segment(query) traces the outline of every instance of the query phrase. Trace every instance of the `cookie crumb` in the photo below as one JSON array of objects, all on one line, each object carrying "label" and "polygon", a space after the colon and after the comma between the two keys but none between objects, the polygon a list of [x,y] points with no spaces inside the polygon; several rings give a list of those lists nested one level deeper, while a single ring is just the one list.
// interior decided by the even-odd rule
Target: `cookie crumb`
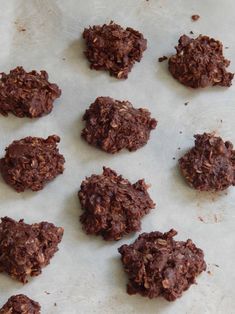
[{"label": "cookie crumb", "polygon": [[158,62],[163,62],[169,58],[165,56],[161,56],[163,57],[158,58]]},{"label": "cookie crumb", "polygon": [[204,222],[203,218],[200,216],[198,216],[198,219],[202,222]]},{"label": "cookie crumb", "polygon": [[196,14],[197,15],[192,15],[191,18],[193,21],[197,21],[200,17],[200,16]]}]

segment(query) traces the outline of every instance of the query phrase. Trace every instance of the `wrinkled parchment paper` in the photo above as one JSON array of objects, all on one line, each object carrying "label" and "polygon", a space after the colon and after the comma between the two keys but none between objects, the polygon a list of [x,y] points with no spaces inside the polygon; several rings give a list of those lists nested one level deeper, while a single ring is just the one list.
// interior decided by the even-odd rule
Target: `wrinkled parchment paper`
[{"label": "wrinkled parchment paper", "polygon": [[[66,159],[66,171],[39,193],[26,192],[18,194],[0,180],[1,217],[7,215],[16,219],[23,218],[29,223],[47,220],[65,228],[65,235],[58,252],[40,276],[32,279],[24,286],[0,273],[0,304],[4,303],[13,294],[24,293],[41,303],[42,313],[79,314],[93,313],[178,314],[196,314],[235,313],[234,272],[235,249],[235,188],[216,195],[199,193],[189,188],[181,178],[177,168],[177,160],[193,143],[193,134],[205,131],[215,131],[225,139],[235,143],[235,85],[228,89],[220,88],[193,91],[184,87],[171,78],[167,70],[167,62],[157,63],[158,57],[172,54],[180,35],[192,31],[195,35],[204,34],[220,39],[227,48],[224,55],[232,61],[230,69],[235,72],[235,2],[231,0],[218,1],[212,0],[113,0],[57,0],[0,0],[0,70],[6,72],[20,64],[28,70],[35,69],[48,71],[50,79],[61,87],[63,93],[51,114],[38,120],[20,119],[13,116],[0,117],[0,148],[2,157],[5,147],[13,141],[29,135],[46,137],[51,134],[61,135],[60,149]],[[151,186],[150,193],[158,207],[143,219],[142,232],[155,230],[166,231],[173,227],[179,232],[177,239],[182,240],[190,238],[204,250],[209,273],[205,272],[197,279],[198,285],[193,285],[177,302],[169,303],[161,299],[149,300],[139,296],[127,296],[125,287],[127,279],[122,269],[117,248],[123,244],[132,242],[137,234],[114,243],[106,243],[101,238],[85,236],[78,220],[81,211],[77,197],[77,192],[84,177],[94,173],[101,173],[103,165],[111,167],[133,182],[143,177]],[[96,97],[102,95],[131,101],[136,107],[147,107],[159,121],[157,129],[153,131],[148,145],[135,153],[123,152],[113,156],[91,147],[81,140],[80,134],[83,124],[81,117],[87,107]],[[140,30],[148,40],[148,48],[140,64],[135,65],[127,80],[121,81],[111,78],[104,72],[91,71],[83,54],[84,47],[81,34],[85,26],[111,21]],[[196,22],[191,21],[192,14],[198,14],[202,17]]]}]

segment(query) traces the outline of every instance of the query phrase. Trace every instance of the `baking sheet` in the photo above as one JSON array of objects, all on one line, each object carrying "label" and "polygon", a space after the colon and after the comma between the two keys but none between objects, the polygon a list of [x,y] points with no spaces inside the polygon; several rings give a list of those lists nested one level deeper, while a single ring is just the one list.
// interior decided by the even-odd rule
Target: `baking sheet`
[{"label": "baking sheet", "polygon": [[[173,54],[179,35],[193,31],[195,35],[206,34],[221,40],[227,48],[224,55],[232,60],[230,69],[235,72],[235,2],[231,0],[173,0],[86,0],[68,0],[64,1],[46,0],[0,0],[0,70],[6,72],[20,64],[27,69],[47,69],[51,81],[57,83],[62,89],[63,93],[51,114],[38,120],[20,119],[13,116],[0,117],[0,150],[2,156],[6,146],[14,140],[30,135],[46,137],[51,134],[61,135],[60,148],[66,159],[66,171],[39,193],[27,192],[18,195],[0,179],[1,216],[7,215],[16,219],[23,218],[29,223],[47,220],[65,228],[65,234],[58,252],[40,276],[32,279],[24,286],[0,273],[0,304],[4,303],[13,294],[24,293],[41,304],[43,313],[79,314],[94,313],[129,313],[196,314],[235,313],[234,283],[235,279],[234,262],[235,258],[234,241],[235,216],[234,212],[235,188],[217,195],[199,193],[189,188],[179,176],[176,160],[193,144],[193,133],[216,130],[225,139],[235,143],[235,85],[228,89],[217,88],[195,91],[186,88],[172,79],[167,70],[167,62],[157,63],[158,57]],[[111,167],[133,182],[143,177],[151,186],[150,193],[158,207],[143,219],[142,231],[160,230],[165,231],[173,227],[180,232],[176,238],[183,240],[190,238],[203,249],[210,273],[204,272],[198,279],[198,285],[193,285],[177,302],[169,303],[162,299],[150,300],[137,296],[127,296],[125,289],[127,279],[122,269],[117,248],[123,244],[133,242],[137,234],[114,243],[106,243],[100,238],[86,236],[82,231],[78,219],[81,212],[76,193],[84,177],[94,173],[101,173],[103,165]],[[79,136],[83,125],[81,117],[87,107],[96,97],[102,95],[131,101],[136,107],[146,106],[159,121],[157,129],[153,131],[148,145],[134,153],[124,152],[111,156],[87,145]],[[83,55],[82,31],[87,25],[100,24],[111,21],[141,30],[148,40],[148,48],[141,63],[135,65],[127,80],[121,81],[111,78],[104,72],[91,71]],[[198,14],[202,17],[196,22],[191,21],[191,14]]]}]

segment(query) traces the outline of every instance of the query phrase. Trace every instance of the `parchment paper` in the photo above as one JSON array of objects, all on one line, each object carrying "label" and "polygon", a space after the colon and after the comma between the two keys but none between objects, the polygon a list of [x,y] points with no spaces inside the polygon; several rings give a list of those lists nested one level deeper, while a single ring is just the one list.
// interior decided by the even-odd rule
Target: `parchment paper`
[{"label": "parchment paper", "polygon": [[[19,195],[0,179],[1,216],[9,216],[15,219],[23,218],[29,223],[47,220],[65,228],[65,234],[58,252],[40,276],[32,279],[24,286],[0,273],[0,300],[1,306],[13,294],[23,293],[41,303],[43,313],[79,314],[94,313],[127,313],[196,314],[235,313],[234,272],[235,249],[234,231],[235,223],[235,189],[231,188],[226,192],[217,195],[198,193],[188,187],[178,173],[177,160],[193,143],[193,134],[206,131],[215,131],[225,139],[235,143],[235,85],[228,89],[216,88],[194,91],[181,85],[170,76],[167,70],[167,62],[157,63],[158,57],[172,54],[181,34],[193,31],[196,36],[202,33],[220,39],[227,48],[224,55],[232,61],[230,69],[235,72],[235,2],[231,0],[148,0],[68,0],[64,1],[46,0],[0,0],[0,70],[6,72],[20,64],[27,69],[47,70],[51,81],[57,83],[63,91],[62,97],[56,102],[53,112],[48,116],[35,120],[17,118],[13,116],[0,117],[0,151],[2,157],[6,146],[16,139],[31,135],[46,137],[51,134],[61,135],[60,149],[66,159],[66,171],[39,193],[26,192]],[[170,303],[161,299],[149,300],[140,296],[127,296],[126,291],[127,278],[122,268],[117,248],[125,243],[130,243],[136,238],[136,234],[114,243],[107,243],[98,237],[85,236],[78,219],[81,211],[77,196],[77,192],[82,180],[93,173],[101,173],[103,165],[111,167],[133,182],[143,177],[151,186],[150,193],[158,207],[143,219],[142,230],[146,232],[155,230],[166,231],[173,227],[179,232],[177,239],[184,240],[190,238],[204,250],[209,273],[205,272],[197,279],[198,285],[194,285],[176,302]],[[127,99],[137,107],[147,107],[159,121],[157,129],[151,133],[151,141],[142,149],[134,153],[124,152],[112,156],[91,147],[79,138],[83,124],[80,117],[97,96],[109,96],[119,99]],[[84,49],[80,34],[87,25],[102,24],[111,20],[140,30],[148,40],[148,48],[141,63],[135,65],[127,81],[119,81],[102,72],[91,71],[83,54]],[[198,14],[202,17],[196,22],[191,21],[192,14]]]}]

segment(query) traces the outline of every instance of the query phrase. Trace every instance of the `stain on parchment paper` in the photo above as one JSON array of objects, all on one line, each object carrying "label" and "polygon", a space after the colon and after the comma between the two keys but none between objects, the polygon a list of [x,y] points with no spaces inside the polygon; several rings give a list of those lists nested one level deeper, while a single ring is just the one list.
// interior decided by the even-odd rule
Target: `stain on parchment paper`
[{"label": "stain on parchment paper", "polygon": [[12,25],[13,29],[14,29],[12,45],[13,45],[12,53],[13,55],[17,48],[17,56],[24,53],[26,51],[30,51],[34,55],[42,56],[43,51],[47,45],[50,47],[53,39],[53,46],[59,47],[60,43],[60,38],[62,31],[61,20],[62,22],[62,14],[55,0],[47,1],[43,0],[39,1],[26,2],[22,1]]},{"label": "stain on parchment paper", "polygon": [[216,192],[218,193],[210,192],[198,192],[198,190],[195,194],[196,216],[197,220],[201,222],[201,223],[210,224],[215,224],[220,223],[226,220],[227,212],[226,214],[227,208],[227,206],[223,199],[229,196],[227,191]]},{"label": "stain on parchment paper", "polygon": [[217,264],[211,263],[207,263],[207,271],[206,271],[208,275],[212,276],[216,274],[216,272],[221,271],[217,268],[219,268],[219,265]]},{"label": "stain on parchment paper", "polygon": [[24,22],[23,24],[20,20],[16,19],[16,21],[14,23],[17,31],[20,32],[25,32],[27,30],[24,24]]},{"label": "stain on parchment paper", "polygon": [[204,208],[200,209],[200,207],[197,211],[197,217],[200,222],[207,224],[214,224],[223,222],[225,219],[225,212],[224,210],[213,212],[213,209],[202,209]]}]

